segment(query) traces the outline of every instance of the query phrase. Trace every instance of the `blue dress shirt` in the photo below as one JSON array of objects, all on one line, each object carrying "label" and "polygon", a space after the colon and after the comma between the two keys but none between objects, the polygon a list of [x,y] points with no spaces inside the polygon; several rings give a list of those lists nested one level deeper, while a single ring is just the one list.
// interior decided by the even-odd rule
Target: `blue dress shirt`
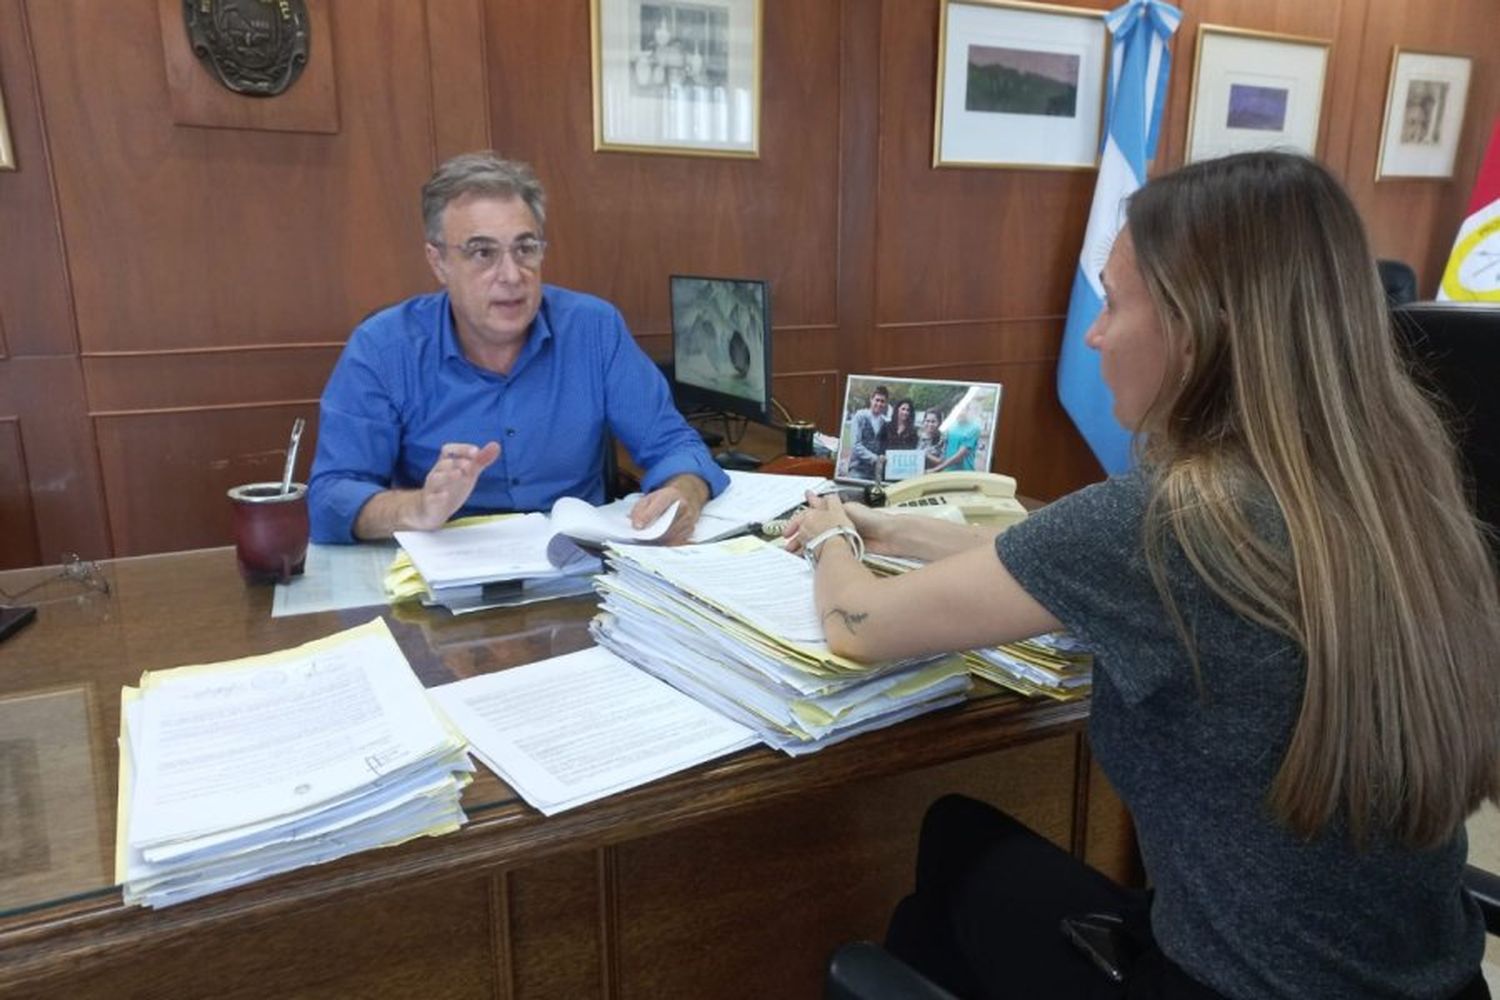
[{"label": "blue dress shirt", "polygon": [[606,426],[644,471],[642,490],[654,490],[679,473],[696,474],[718,495],[729,481],[675,407],[665,378],[632,338],[619,311],[599,298],[545,285],[541,305],[519,357],[507,376],[470,364],[459,346],[446,291],[415,297],[371,316],[355,329],[332,373],[321,399],[317,449],[309,495],[312,540],[325,543],[353,543],[356,516],[371,496],[388,489],[420,488],[445,442],[501,443],[501,456],[481,474],[470,498],[454,517],[502,511],[548,510],[556,499],[568,495],[600,504],[605,498],[602,459]]}]

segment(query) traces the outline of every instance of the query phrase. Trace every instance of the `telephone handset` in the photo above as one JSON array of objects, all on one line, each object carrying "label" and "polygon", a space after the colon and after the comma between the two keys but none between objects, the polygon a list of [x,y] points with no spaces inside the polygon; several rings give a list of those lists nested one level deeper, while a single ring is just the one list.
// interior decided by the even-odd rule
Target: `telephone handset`
[{"label": "telephone handset", "polygon": [[943,471],[928,474],[885,485],[886,509],[898,513],[925,513],[954,507],[971,523],[1006,526],[1024,519],[1027,511],[1015,498],[1016,482],[1012,477],[994,473],[973,471]]}]

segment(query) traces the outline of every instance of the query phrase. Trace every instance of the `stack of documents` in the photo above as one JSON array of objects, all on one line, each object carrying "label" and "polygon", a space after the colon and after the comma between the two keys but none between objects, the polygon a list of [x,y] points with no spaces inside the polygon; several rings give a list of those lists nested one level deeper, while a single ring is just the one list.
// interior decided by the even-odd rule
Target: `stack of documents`
[{"label": "stack of documents", "polygon": [[968,666],[960,656],[867,665],[837,657],[829,651],[814,603],[812,570],[802,558],[750,536],[682,548],[612,545],[606,550],[611,571],[594,581],[604,601],[592,627],[599,644],[756,732],[767,744],[795,755],[962,700],[969,687]]},{"label": "stack of documents", "polygon": [[548,815],[634,787],[756,743],[755,734],[601,648],[593,648],[432,688],[432,697],[464,733],[479,758],[535,808]]},{"label": "stack of documents", "polygon": [[969,655],[971,666],[976,675],[1022,694],[1047,697],[1062,701],[1069,701],[1087,696],[1091,692],[1092,674],[1092,654],[1070,634],[1057,632],[993,648],[974,650]]},{"label": "stack of documents", "polygon": [[[633,528],[629,514],[641,497],[636,494],[597,508],[578,498],[559,498],[548,516],[538,513],[462,519],[435,531],[395,533],[407,561],[398,560],[386,578],[386,588],[397,600],[416,592],[429,604],[441,604],[456,614],[590,592],[590,577],[603,569],[597,554],[579,545],[597,546],[607,542],[649,543],[660,540],[670,528],[678,510],[676,503],[645,528]],[[690,541],[697,543],[737,535],[802,503],[807,492],[824,490],[832,484],[824,478],[730,471],[728,488],[704,506]]]},{"label": "stack of documents", "polygon": [[[966,656],[975,675],[1022,694],[1070,701],[1087,696],[1091,692],[1093,655],[1082,643],[1067,633],[1057,632],[995,647],[970,651]],[[923,565],[923,561],[907,558],[868,554],[864,562],[878,572],[890,575],[900,574]]]},{"label": "stack of documents", "polygon": [[473,768],[461,737],[436,713],[382,619],[290,650],[235,661],[144,673],[140,687],[122,689],[116,876],[127,903],[161,907],[366,849],[455,830],[466,821],[458,800]]},{"label": "stack of documents", "polygon": [[599,557],[576,544],[579,540],[594,543],[610,538],[650,541],[661,537],[670,527],[676,504],[645,529],[634,529],[629,522],[629,506],[622,501],[599,509],[576,498],[562,498],[556,502],[550,517],[539,513],[473,519],[432,531],[400,531],[394,535],[421,578],[428,603],[441,604],[456,612],[586,593],[591,589],[587,578],[602,569]]}]

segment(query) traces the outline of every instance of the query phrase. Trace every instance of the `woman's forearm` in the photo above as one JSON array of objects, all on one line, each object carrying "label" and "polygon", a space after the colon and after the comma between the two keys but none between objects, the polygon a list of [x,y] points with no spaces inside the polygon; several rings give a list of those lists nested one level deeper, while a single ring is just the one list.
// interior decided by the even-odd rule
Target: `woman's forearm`
[{"label": "woman's forearm", "polygon": [[872,550],[885,554],[932,561],[982,545],[992,545],[998,532],[997,528],[968,524],[963,524],[915,514],[881,516],[878,529],[865,534]]}]

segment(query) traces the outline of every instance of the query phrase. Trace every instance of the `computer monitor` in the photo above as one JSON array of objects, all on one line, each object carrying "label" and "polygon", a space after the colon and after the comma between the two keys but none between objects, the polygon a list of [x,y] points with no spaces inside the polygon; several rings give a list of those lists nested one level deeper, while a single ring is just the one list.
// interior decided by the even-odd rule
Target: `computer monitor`
[{"label": "computer monitor", "polygon": [[766,424],[771,423],[771,316],[768,284],[761,280],[675,275],[669,277],[673,349],[672,382],[677,403],[684,411],[711,410]]}]

